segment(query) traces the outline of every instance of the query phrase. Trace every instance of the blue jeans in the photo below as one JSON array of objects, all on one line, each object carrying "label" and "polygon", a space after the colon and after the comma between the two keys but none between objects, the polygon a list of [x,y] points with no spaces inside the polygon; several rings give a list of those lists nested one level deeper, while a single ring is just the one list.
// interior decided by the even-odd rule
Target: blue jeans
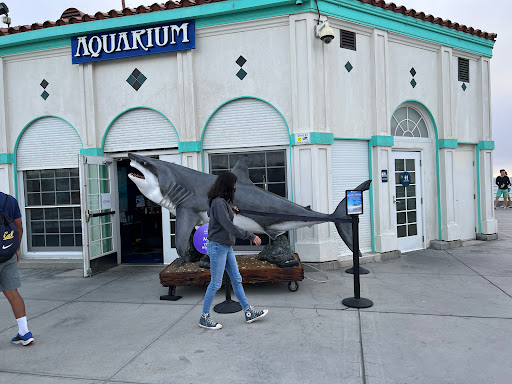
[{"label": "blue jeans", "polygon": [[210,264],[211,280],[206,292],[205,295],[202,313],[209,313],[212,302],[216,293],[221,287],[223,278],[224,270],[226,270],[230,278],[234,293],[242,306],[242,309],[247,309],[249,306],[242,285],[242,278],[239,272],[235,256],[231,246],[218,243],[209,240],[207,246],[207,251],[210,258]]}]

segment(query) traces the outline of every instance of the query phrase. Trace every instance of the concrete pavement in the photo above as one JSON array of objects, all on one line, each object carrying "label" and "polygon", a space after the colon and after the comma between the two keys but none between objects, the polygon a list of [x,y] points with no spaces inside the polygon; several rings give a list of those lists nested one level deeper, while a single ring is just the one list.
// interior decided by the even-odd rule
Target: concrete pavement
[{"label": "concrete pavement", "polygon": [[[245,324],[240,313],[223,315],[212,312],[212,317],[224,325],[221,331],[207,331],[198,327],[205,287],[178,287],[178,293],[184,298],[176,302],[160,302],[159,296],[168,292],[159,283],[158,274],[162,267],[120,266],[87,279],[80,277],[80,271],[57,269],[20,269],[23,285],[20,291],[26,302],[30,328],[37,340],[32,346],[22,347],[9,343],[18,330],[5,297],[0,298],[0,383],[47,384],[158,383],[366,383],[373,384],[422,383],[512,383],[511,335],[512,318],[512,210],[497,209],[496,213],[500,226],[500,240],[490,242],[470,241],[459,248],[447,250],[425,250],[403,254],[401,258],[365,265],[372,273],[361,277],[361,295],[374,301],[374,306],[360,311],[347,308],[340,301],[353,295],[352,277],[339,270],[324,272],[330,278],[325,284],[305,279],[297,292],[289,292],[286,284],[262,284],[245,286],[250,304],[270,309],[268,316],[260,322]],[[306,269],[306,277],[323,281],[324,275]],[[213,304],[223,301],[223,289],[218,294]]]}]

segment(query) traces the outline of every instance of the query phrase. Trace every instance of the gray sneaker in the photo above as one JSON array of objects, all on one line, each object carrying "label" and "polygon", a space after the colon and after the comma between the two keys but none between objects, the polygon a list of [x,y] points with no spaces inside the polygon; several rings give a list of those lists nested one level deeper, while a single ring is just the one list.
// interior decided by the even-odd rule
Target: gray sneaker
[{"label": "gray sneaker", "polygon": [[203,328],[214,330],[222,329],[222,325],[218,323],[211,319],[209,313],[207,314],[202,314],[200,319],[199,326]]},{"label": "gray sneaker", "polygon": [[259,311],[255,311],[253,307],[251,306],[243,312],[245,312],[245,320],[247,323],[251,323],[257,320],[262,318],[268,313],[268,309],[266,309]]}]

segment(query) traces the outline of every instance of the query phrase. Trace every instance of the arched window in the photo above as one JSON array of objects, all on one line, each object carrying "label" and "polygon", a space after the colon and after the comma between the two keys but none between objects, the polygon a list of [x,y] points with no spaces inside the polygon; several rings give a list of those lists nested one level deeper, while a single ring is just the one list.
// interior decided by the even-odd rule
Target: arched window
[{"label": "arched window", "polygon": [[422,138],[429,138],[429,132],[425,121],[421,114],[414,108],[409,106],[404,106],[397,109],[393,115],[391,121],[391,133],[393,136]]}]

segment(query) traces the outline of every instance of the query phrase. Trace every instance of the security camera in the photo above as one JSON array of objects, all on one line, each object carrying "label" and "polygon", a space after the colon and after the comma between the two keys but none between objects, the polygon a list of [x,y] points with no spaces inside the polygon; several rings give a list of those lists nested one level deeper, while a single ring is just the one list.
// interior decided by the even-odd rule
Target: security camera
[{"label": "security camera", "polygon": [[0,15],[8,15],[9,10],[6,4],[2,2],[1,4],[0,2]]},{"label": "security camera", "polygon": [[334,38],[334,32],[332,28],[329,25],[328,21],[327,20],[316,26],[316,37],[321,39],[325,44],[329,44]]}]

